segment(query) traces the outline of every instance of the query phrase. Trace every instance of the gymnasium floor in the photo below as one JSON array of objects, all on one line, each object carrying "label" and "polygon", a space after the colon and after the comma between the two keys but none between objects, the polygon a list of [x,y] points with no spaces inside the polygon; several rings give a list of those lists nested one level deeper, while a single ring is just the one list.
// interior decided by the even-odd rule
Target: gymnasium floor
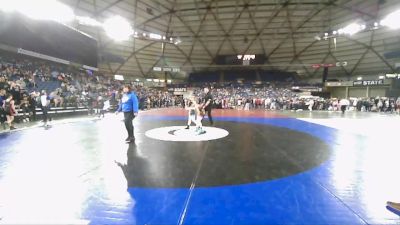
[{"label": "gymnasium floor", "polygon": [[400,126],[400,116],[371,113],[348,112],[344,115],[336,112],[281,112],[218,110],[213,111],[216,122],[212,128],[205,119],[205,135],[195,135],[194,127],[188,131],[183,129],[186,123],[186,112],[180,109],[161,109],[141,113],[134,121],[136,138],[136,144],[125,144],[126,131],[122,122],[122,115],[116,116],[109,113],[104,120],[82,119],[58,121],[50,128],[34,127],[0,135],[0,224],[215,224],[300,224],[304,225],[347,224],[400,224],[399,216],[385,208],[387,200],[400,202],[400,196],[398,130]]}]

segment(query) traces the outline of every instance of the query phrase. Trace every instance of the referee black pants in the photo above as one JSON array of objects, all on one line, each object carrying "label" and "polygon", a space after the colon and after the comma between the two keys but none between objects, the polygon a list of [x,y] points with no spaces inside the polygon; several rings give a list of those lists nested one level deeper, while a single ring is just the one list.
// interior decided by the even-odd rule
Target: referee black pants
[{"label": "referee black pants", "polygon": [[342,105],[341,108],[342,113],[344,114],[346,110],[347,106],[348,105]]},{"label": "referee black pants", "polygon": [[212,111],[211,107],[205,110],[207,113],[207,115],[211,125],[213,125],[213,121],[211,113],[211,109]]},{"label": "referee black pants", "polygon": [[42,106],[43,120],[46,124],[47,120],[52,121],[52,119],[50,115],[49,117],[48,110],[49,112],[49,107],[45,107],[47,106],[43,107]]},{"label": "referee black pants", "polygon": [[134,132],[133,121],[134,117],[135,119],[134,112],[124,112],[124,121],[126,129],[128,133],[128,137],[132,138],[133,136],[134,138]]}]

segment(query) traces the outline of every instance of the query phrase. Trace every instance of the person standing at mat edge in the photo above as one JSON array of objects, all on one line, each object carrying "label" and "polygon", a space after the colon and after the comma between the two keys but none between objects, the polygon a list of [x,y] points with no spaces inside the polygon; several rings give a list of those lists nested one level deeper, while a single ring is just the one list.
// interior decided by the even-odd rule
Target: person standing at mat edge
[{"label": "person standing at mat edge", "polygon": [[208,88],[204,88],[205,97],[204,98],[204,103],[202,107],[206,112],[209,119],[211,125],[213,125],[213,121],[211,113],[213,101],[213,98],[210,92],[210,89]]},{"label": "person standing at mat edge", "polygon": [[128,133],[128,136],[125,141],[128,143],[131,143],[135,141],[134,133],[133,120],[138,114],[138,107],[139,109],[138,100],[136,95],[132,90],[132,89],[130,85],[125,85],[123,88],[123,95],[118,109],[116,113],[118,114],[121,110],[124,114],[124,121],[126,129]]},{"label": "person standing at mat edge", "polygon": [[50,109],[50,99],[45,90],[42,90],[42,93],[40,97],[41,107],[43,115],[43,122],[45,127],[50,126],[48,123],[49,120],[49,124],[52,120],[52,118],[48,113],[48,112]]},{"label": "person standing at mat edge", "polygon": [[349,100],[348,100],[344,98],[345,99],[341,99],[339,102],[339,104],[341,107],[342,114],[344,114],[347,108],[350,104]]}]

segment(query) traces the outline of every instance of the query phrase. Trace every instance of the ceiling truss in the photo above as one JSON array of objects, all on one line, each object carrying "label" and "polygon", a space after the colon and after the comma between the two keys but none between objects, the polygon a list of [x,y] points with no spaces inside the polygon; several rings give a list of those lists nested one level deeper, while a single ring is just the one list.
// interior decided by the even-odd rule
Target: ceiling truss
[{"label": "ceiling truss", "polygon": [[[379,19],[386,12],[395,6],[400,6],[399,2],[392,0],[381,1],[377,0],[366,1],[360,0],[285,0],[273,1],[251,0],[140,0],[62,0],[75,10],[84,13],[100,21],[104,21],[106,15],[118,14],[126,18],[133,18],[131,22],[136,29],[153,32],[163,35],[171,35],[181,37],[182,43],[178,45],[164,43],[159,49],[160,42],[131,39],[130,41],[119,43],[109,39],[102,30],[97,30],[94,34],[92,29],[77,25],[79,29],[95,36],[98,41],[100,52],[105,51],[120,56],[124,59],[123,63],[106,62],[100,65],[101,71],[108,74],[122,73],[136,77],[156,77],[162,75],[153,71],[153,66],[166,66],[184,68],[183,74],[173,74],[176,79],[187,77],[188,73],[208,66],[216,68],[215,61],[216,56],[223,54],[237,55],[254,54],[264,54],[267,59],[265,66],[271,69],[278,69],[288,71],[304,71],[303,75],[307,77],[317,77],[322,70],[310,68],[309,64],[339,61],[348,61],[349,67],[340,66],[331,70],[348,77],[367,70],[368,62],[376,63],[378,69],[384,72],[396,72],[393,61],[387,59],[383,56],[385,48],[382,44],[387,39],[394,39],[397,35],[378,30],[363,34],[340,38],[340,46],[333,48],[332,41],[316,41],[313,36],[329,30],[336,29],[338,24],[342,24],[356,19],[373,20]],[[94,6],[92,10],[86,6],[90,4]],[[348,53],[354,49],[354,54]]]}]

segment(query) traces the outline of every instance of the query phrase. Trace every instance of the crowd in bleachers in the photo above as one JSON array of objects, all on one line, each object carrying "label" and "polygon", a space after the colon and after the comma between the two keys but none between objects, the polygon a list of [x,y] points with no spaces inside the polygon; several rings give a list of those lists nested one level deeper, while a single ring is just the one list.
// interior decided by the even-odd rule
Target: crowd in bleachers
[{"label": "crowd in bleachers", "polygon": [[[278,106],[279,105],[294,98],[298,96],[298,94],[292,91],[285,85],[266,85],[262,87],[240,86],[235,86],[233,85],[229,87],[217,87],[212,89],[211,93],[214,97],[214,104],[216,108],[240,108],[241,106],[246,107],[251,105],[253,109],[254,108],[266,108],[261,106],[265,104],[273,109],[283,108]],[[194,91],[195,95],[199,96],[202,94],[199,88]]]},{"label": "crowd in bleachers", "polygon": [[[40,96],[43,89],[47,92],[52,107],[87,107],[90,114],[104,105],[107,100],[110,107],[117,105],[121,95],[120,89],[123,83],[112,78],[96,73],[46,61],[0,52],[0,98],[1,108],[4,112],[5,100],[11,95],[16,109],[23,113],[22,121],[35,120],[35,109],[40,107]],[[262,85],[216,84],[202,84],[202,86],[212,86],[211,92],[214,97],[214,107],[224,109],[241,109],[248,110],[253,109],[276,110],[328,110],[333,111],[340,110],[342,102],[338,99],[327,99],[309,96],[303,96],[290,88],[294,83],[267,83]],[[139,106],[142,110],[165,107],[184,107],[184,101],[183,96],[175,96],[170,92],[164,90],[142,87],[134,87],[139,99]],[[346,108],[350,110],[387,112],[398,112],[400,108],[400,99],[378,97],[376,98],[354,98],[348,99]],[[199,86],[183,85],[194,91],[194,95],[200,98],[204,94]],[[7,119],[2,115],[1,123]]]},{"label": "crowd in bleachers", "polygon": [[[335,98],[327,99],[320,97],[302,95],[300,92],[293,91],[290,87],[293,85],[287,83],[273,84],[270,83],[262,86],[240,85],[220,85],[212,89],[211,93],[214,97],[214,107],[224,109],[241,109],[248,110],[253,109],[276,110],[293,110],[297,111],[304,110],[308,110],[341,111],[341,105],[346,104],[346,110],[370,112],[400,112],[400,98],[388,98],[384,97],[364,98],[350,98],[345,101]],[[202,98],[201,88],[194,88],[194,94],[198,97]]]},{"label": "crowd in bleachers", "polygon": [[157,89],[144,87],[136,87],[136,92],[138,96],[139,100],[139,108],[142,110],[147,110],[153,108],[179,107],[182,106],[183,108],[183,98],[180,96],[176,96],[171,93],[164,90]]},{"label": "crowd in bleachers", "polygon": [[[107,101],[111,108],[117,105],[121,95],[122,82],[113,79],[91,71],[83,70],[60,64],[51,63],[47,61],[25,57],[18,55],[0,52],[0,117],[3,127],[7,119],[4,111],[8,97],[12,96],[12,102],[15,109],[15,115],[18,111],[22,113],[21,121],[36,120],[35,111],[41,107],[40,96],[44,90],[47,94],[51,107],[85,107],[89,109],[89,114],[93,114],[95,110],[104,106]],[[137,86],[136,90],[141,101],[141,108],[144,109],[150,107],[167,107],[178,104],[179,100],[174,96],[164,92]]]}]

